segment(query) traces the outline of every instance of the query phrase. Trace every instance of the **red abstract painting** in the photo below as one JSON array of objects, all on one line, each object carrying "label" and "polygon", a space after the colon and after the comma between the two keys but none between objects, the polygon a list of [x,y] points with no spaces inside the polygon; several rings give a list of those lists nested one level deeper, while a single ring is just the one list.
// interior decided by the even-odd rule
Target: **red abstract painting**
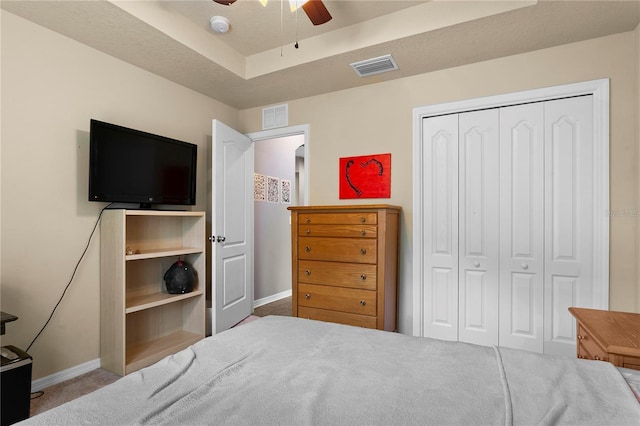
[{"label": "red abstract painting", "polygon": [[391,180],[391,153],[383,154],[340,158],[339,171],[339,198],[344,199],[367,198],[390,198]]}]

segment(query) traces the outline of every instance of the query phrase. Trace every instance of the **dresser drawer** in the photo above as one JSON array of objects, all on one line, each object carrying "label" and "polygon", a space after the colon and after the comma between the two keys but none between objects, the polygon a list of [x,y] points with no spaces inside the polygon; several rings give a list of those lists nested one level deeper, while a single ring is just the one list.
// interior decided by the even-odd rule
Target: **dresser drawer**
[{"label": "dresser drawer", "polygon": [[377,224],[377,213],[373,212],[353,213],[334,213],[299,213],[299,223],[308,225],[317,224],[340,224],[344,225],[349,224]]},{"label": "dresser drawer", "polygon": [[301,236],[320,237],[350,237],[373,238],[377,238],[377,225],[361,225],[357,224],[351,225],[339,225],[335,224],[319,225],[313,225],[299,224],[298,234]]},{"label": "dresser drawer", "polygon": [[376,291],[363,290],[308,284],[298,284],[297,301],[298,305],[308,307],[338,311],[372,316],[376,315]]},{"label": "dresser drawer", "polygon": [[298,282],[302,283],[319,284],[330,286],[346,287],[370,290],[376,290],[377,286],[377,266],[372,264],[346,263],[304,260],[300,260],[298,264]]},{"label": "dresser drawer", "polygon": [[298,259],[333,261],[353,263],[367,263],[374,264],[377,260],[376,240],[370,239],[344,238],[324,238],[300,237],[298,240]]},{"label": "dresser drawer", "polygon": [[298,317],[322,321],[332,322],[368,328],[377,328],[377,318],[375,317],[356,314],[333,311],[321,309],[300,306],[298,312]]}]

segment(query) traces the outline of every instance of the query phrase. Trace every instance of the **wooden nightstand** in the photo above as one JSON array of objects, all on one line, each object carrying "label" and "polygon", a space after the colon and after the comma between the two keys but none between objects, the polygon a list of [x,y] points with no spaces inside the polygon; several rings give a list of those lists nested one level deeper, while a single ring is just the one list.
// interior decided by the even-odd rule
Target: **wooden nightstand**
[{"label": "wooden nightstand", "polygon": [[640,370],[640,314],[580,308],[570,307],[569,311],[577,319],[577,358],[590,359],[607,361],[616,366]]}]

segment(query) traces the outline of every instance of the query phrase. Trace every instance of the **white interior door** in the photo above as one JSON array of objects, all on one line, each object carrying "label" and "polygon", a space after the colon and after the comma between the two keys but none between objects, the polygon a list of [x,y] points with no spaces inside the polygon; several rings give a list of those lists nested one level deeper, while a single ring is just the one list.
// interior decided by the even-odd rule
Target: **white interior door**
[{"label": "white interior door", "polygon": [[499,240],[498,236],[499,224],[499,138],[499,109],[490,109],[459,114],[459,248],[460,252],[459,265],[459,340],[475,344],[498,345],[498,314]]},{"label": "white interior door", "polygon": [[540,102],[500,108],[500,300],[499,304],[500,320],[499,342],[501,346],[527,350],[541,353],[543,349],[544,230],[544,104]]},{"label": "white interior door", "polygon": [[216,120],[212,121],[212,171],[213,175],[212,192],[212,233],[211,239],[212,267],[212,334],[223,331],[238,323],[251,314],[253,303],[253,228],[254,224],[253,201],[253,183],[254,147],[251,139]]}]

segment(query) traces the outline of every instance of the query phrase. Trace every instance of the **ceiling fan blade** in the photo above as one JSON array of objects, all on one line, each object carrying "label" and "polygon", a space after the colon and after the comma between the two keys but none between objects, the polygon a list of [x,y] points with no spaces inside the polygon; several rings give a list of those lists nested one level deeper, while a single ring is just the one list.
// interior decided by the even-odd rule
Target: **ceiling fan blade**
[{"label": "ceiling fan blade", "polygon": [[233,4],[233,3],[238,0],[212,0],[215,2],[224,5],[229,5]]},{"label": "ceiling fan blade", "polygon": [[321,0],[309,0],[301,6],[311,21],[315,25],[320,25],[330,21],[332,17],[326,7]]}]

